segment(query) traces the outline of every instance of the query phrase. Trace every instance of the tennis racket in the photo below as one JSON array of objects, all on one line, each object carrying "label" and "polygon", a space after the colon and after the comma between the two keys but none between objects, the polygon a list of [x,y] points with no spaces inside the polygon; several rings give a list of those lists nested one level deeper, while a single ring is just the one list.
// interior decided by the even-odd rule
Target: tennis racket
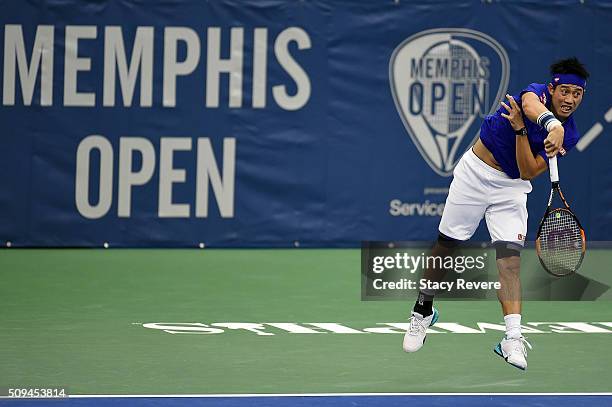
[{"label": "tennis racket", "polygon": [[[557,157],[553,157],[549,161],[550,176],[552,185],[547,208],[539,226],[535,243],[538,256],[543,268],[552,275],[560,277],[572,274],[578,270],[583,260],[586,248],[585,232],[576,216],[571,210],[560,188],[557,164]],[[558,195],[565,207],[553,207],[553,198]]]}]

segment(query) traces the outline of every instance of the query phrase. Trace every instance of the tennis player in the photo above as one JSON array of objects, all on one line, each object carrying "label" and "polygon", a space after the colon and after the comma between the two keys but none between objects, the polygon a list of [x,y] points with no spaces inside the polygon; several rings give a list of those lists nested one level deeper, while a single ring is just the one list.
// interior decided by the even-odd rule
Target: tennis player
[{"label": "tennis player", "polygon": [[[527,195],[532,189],[530,181],[547,170],[549,157],[564,155],[577,144],[579,135],[573,116],[583,98],[589,73],[577,58],[569,58],[554,63],[550,69],[552,76],[550,84],[531,83],[516,96],[507,95],[507,103],[501,102],[501,106],[493,115],[487,116],[481,126],[479,139],[462,157],[456,167],[439,227],[439,237],[431,252],[435,256],[447,256],[461,242],[471,238],[484,216],[495,250],[501,288],[498,292],[506,327],[505,337],[495,346],[494,351],[512,365],[524,370],[527,366],[525,345],[532,347],[521,334],[521,311],[520,254],[527,232]],[[410,318],[410,327],[404,336],[403,347],[406,352],[414,352],[420,349],[425,341],[427,328],[438,320],[438,312],[433,306],[434,291],[420,291]]]}]

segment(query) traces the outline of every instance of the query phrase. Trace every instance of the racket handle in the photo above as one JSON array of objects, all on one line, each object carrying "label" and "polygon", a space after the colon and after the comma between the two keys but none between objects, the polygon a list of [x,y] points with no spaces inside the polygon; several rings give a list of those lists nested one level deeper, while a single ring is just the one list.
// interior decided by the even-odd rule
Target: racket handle
[{"label": "racket handle", "polygon": [[558,170],[557,162],[557,158],[556,156],[549,159],[549,164],[550,176],[551,182],[556,183],[559,181]]}]

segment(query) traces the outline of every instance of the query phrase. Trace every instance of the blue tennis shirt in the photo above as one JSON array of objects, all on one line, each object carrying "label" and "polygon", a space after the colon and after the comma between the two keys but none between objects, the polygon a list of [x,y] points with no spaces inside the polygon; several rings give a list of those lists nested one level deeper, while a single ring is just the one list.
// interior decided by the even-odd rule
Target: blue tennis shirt
[{"label": "blue tennis shirt", "polygon": [[[511,178],[520,178],[520,173],[516,159],[516,135],[509,121],[500,115],[508,112],[502,106],[493,114],[485,118],[480,130],[480,138],[483,143],[491,152],[505,173]],[[541,155],[548,164],[548,161],[544,147],[544,141],[548,135],[547,131],[529,120],[523,113],[523,119],[527,129],[529,142],[532,152]],[[513,96],[518,105],[522,108],[521,96],[528,91],[537,95],[541,102],[550,110],[551,106],[551,96],[545,84],[532,83],[518,94]],[[565,131],[563,146],[566,154],[576,145],[580,137],[572,114],[566,121],[562,123]],[[510,103],[505,99],[506,104]]]}]

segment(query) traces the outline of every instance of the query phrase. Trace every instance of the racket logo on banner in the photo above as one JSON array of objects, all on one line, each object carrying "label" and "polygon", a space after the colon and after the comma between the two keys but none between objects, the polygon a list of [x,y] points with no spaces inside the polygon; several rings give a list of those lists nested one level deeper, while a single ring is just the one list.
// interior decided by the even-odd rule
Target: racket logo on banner
[{"label": "racket logo on banner", "polygon": [[428,165],[437,173],[443,176],[450,176],[462,153],[473,144],[479,133],[480,120],[476,120],[494,112],[507,89],[510,65],[506,51],[496,40],[481,32],[465,29],[444,28],[420,32],[404,40],[394,51],[391,57],[389,67],[390,85],[395,104],[405,128]]}]

